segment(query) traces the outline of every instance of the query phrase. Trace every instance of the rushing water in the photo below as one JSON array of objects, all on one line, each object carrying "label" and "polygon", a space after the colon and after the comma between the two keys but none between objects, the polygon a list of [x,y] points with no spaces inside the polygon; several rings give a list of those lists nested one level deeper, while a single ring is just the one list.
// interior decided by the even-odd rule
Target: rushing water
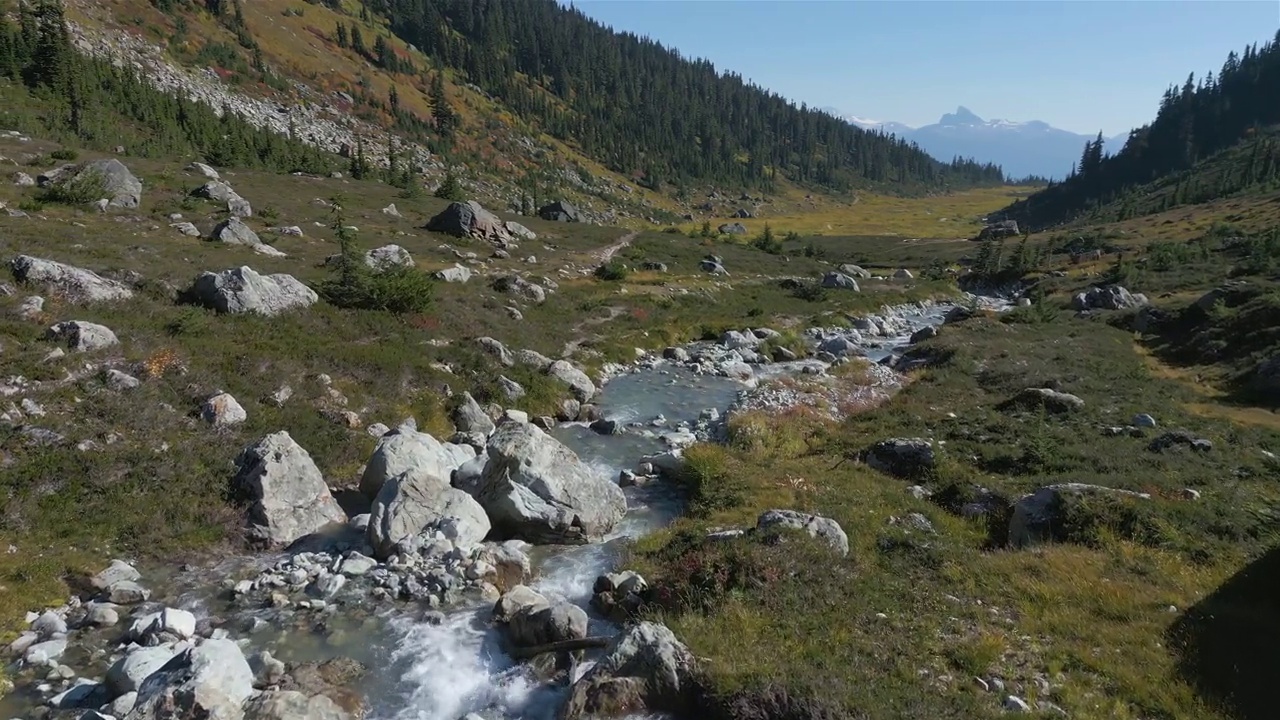
[{"label": "rushing water", "polygon": [[[537,681],[526,666],[515,663],[503,652],[498,632],[488,620],[487,603],[451,609],[441,622],[408,605],[381,606],[360,598],[320,622],[228,607],[216,581],[226,576],[245,576],[244,564],[269,564],[270,558],[235,559],[205,572],[193,583],[185,572],[168,580],[156,571],[145,574],[169,590],[156,598],[197,611],[198,615],[234,614],[233,636],[248,636],[252,650],[266,649],[285,662],[320,660],[342,654],[374,668],[361,686],[370,720],[458,720],[473,712],[486,720],[548,720],[556,715],[567,691]],[[557,427],[551,433],[605,478],[615,482],[622,469],[633,469],[641,457],[666,449],[663,435],[694,424],[705,409],[727,410],[744,386],[729,379],[694,374],[679,367],[662,365],[618,377],[607,383],[595,401],[606,418],[629,427],[622,435],[601,436],[578,422]],[[549,597],[566,599],[588,610],[592,635],[610,635],[617,631],[587,607],[595,577],[614,568],[621,543],[669,523],[681,511],[682,501],[669,484],[660,482],[626,489],[629,512],[605,541],[583,546],[533,548],[530,553],[535,569],[534,588]],[[876,362],[905,350],[911,333],[927,325],[940,325],[951,305],[897,308],[895,337],[866,337],[859,349]],[[805,361],[755,367],[759,379],[798,372]],[[6,706],[12,697],[0,701],[0,713],[21,715],[24,708]],[[242,625],[256,617],[260,626],[252,631]],[[589,661],[574,670],[575,678],[589,667]]]}]

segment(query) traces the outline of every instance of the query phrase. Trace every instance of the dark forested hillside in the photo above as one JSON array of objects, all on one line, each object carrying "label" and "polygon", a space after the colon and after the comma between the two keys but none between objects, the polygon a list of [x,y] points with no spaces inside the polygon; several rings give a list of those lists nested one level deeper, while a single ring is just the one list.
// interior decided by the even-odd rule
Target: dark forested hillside
[{"label": "dark forested hillside", "polygon": [[558,138],[574,144],[615,171],[631,175],[650,187],[700,180],[747,186],[768,186],[778,173],[798,182],[838,189],[884,183],[921,187],[967,186],[1002,182],[1000,168],[964,160],[941,164],[911,144],[853,127],[825,113],[797,106],[732,74],[719,74],[710,62],[687,59],[655,42],[606,28],[577,11],[549,0],[364,0],[368,10],[390,17],[393,31],[440,62],[463,72],[470,80]]},{"label": "dark forested hillside", "polygon": [[[1252,45],[1241,54],[1231,53],[1217,77],[1211,72],[1198,81],[1192,74],[1181,87],[1171,87],[1164,93],[1155,121],[1132,132],[1123,149],[1113,156],[1104,156],[1099,142],[1087,144],[1075,175],[1007,208],[1002,215],[1039,229],[1089,215],[1105,205],[1120,216],[1159,211],[1180,204],[1280,183],[1280,144],[1266,129],[1280,123],[1280,32],[1275,40],[1260,47]],[[1158,181],[1160,185],[1173,185],[1173,191],[1163,194],[1160,207],[1141,201],[1145,186]],[[1208,164],[1209,158],[1244,144],[1246,152],[1233,152]],[[1211,168],[1213,173],[1199,172],[1198,168]]]}]

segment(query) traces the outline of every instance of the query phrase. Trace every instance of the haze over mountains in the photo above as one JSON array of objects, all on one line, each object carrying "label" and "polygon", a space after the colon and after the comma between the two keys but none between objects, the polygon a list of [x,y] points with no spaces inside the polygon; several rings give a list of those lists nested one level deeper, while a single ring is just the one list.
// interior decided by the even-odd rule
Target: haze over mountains
[{"label": "haze over mountains", "polygon": [[[842,113],[830,107],[826,110],[859,127],[882,131],[916,143],[935,158],[970,157],[1002,166],[1007,177],[1018,178],[1032,175],[1061,179],[1069,174],[1073,165],[1079,161],[1085,143],[1096,138],[1057,128],[1041,121],[1017,122],[999,119],[985,120],[962,105],[953,113],[945,113],[937,123],[916,128],[899,122],[871,120]],[[1122,147],[1127,133],[1113,138],[1104,138],[1107,152],[1116,152]]]}]

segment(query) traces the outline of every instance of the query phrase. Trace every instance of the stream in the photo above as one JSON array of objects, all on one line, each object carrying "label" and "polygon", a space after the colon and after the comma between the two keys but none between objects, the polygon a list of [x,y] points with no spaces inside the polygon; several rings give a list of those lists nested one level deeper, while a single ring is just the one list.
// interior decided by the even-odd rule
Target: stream
[{"label": "stream", "polygon": [[[287,617],[267,609],[247,609],[228,600],[222,579],[244,577],[279,557],[231,558],[210,569],[147,568],[150,586],[167,588],[155,598],[192,611],[198,616],[222,617],[233,638],[248,638],[245,655],[264,649],[286,663],[319,661],[347,656],[372,668],[360,685],[368,720],[460,720],[473,713],[484,720],[549,720],[557,715],[568,689],[539,683],[525,664],[516,663],[503,652],[499,631],[487,618],[493,603],[476,599],[470,604],[445,608],[443,613],[427,613],[412,603],[377,603],[363,594],[344,597],[339,611]],[[673,363],[647,363],[608,381],[594,401],[606,418],[628,427],[622,435],[599,435],[582,423],[562,424],[549,431],[603,477],[616,482],[622,469],[634,469],[641,457],[668,449],[667,436],[687,433],[714,410],[721,414],[732,406],[747,386],[742,382]],[[598,575],[615,570],[622,544],[670,523],[682,510],[682,499],[671,483],[653,482],[625,489],[629,512],[605,540],[588,545],[531,547],[528,551],[535,571],[530,586],[550,599],[564,598],[588,610],[591,636],[614,636],[619,630],[588,607],[593,584]],[[924,327],[941,325],[951,304],[890,307],[876,318],[890,318],[881,328],[843,331],[858,340],[856,353],[876,363],[907,348],[911,334]],[[36,693],[20,691],[0,700],[2,717],[25,717],[40,700]],[[809,361],[753,365],[756,378],[764,379],[800,372]],[[106,668],[90,657],[75,665],[86,678]],[[710,349],[725,352],[708,342],[687,346],[694,357]],[[574,680],[590,667],[590,660],[573,669]],[[809,339],[820,344],[824,331]]]}]

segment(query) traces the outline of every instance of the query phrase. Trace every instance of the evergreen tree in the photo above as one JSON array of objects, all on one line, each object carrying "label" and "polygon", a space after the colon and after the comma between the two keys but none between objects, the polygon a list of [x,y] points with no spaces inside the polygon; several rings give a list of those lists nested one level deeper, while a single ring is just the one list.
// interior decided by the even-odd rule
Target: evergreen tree
[{"label": "evergreen tree", "polygon": [[433,118],[440,136],[447,141],[452,140],[456,127],[456,117],[448,102],[444,87],[443,70],[437,69],[432,81],[429,96],[429,100]]},{"label": "evergreen tree", "polygon": [[438,198],[459,202],[465,200],[465,191],[451,169],[447,173],[439,188],[435,191],[434,196]]},{"label": "evergreen tree", "polygon": [[347,26],[343,23],[339,22],[336,28],[336,43],[340,48],[345,49],[349,46]]},{"label": "evergreen tree", "polygon": [[392,85],[389,92],[389,96],[388,100],[392,114],[398,114],[400,109],[400,100],[398,91],[395,85]]},{"label": "evergreen tree", "polygon": [[352,50],[358,54],[364,56],[368,56],[368,51],[365,45],[363,37],[359,27],[352,23],[350,33],[350,45]]},{"label": "evergreen tree", "polygon": [[352,178],[359,180],[366,179],[372,172],[372,165],[367,159],[364,146],[363,138],[358,138],[356,150],[352,155],[349,167],[349,173]]},{"label": "evergreen tree", "polygon": [[395,72],[397,68],[395,55],[390,46],[390,45],[382,35],[378,35],[375,41],[374,48],[374,55],[375,63],[381,68],[389,72]]}]

